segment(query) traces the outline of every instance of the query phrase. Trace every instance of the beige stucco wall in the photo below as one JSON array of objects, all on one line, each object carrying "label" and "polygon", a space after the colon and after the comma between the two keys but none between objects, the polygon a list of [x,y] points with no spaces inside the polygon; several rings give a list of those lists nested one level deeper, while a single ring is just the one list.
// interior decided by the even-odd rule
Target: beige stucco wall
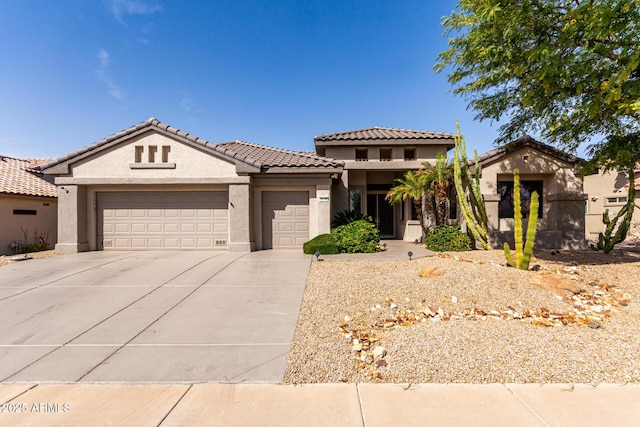
[{"label": "beige stucco wall", "polygon": [[[46,198],[5,194],[0,194],[0,255],[10,255],[16,253],[10,247],[11,242],[17,241],[24,242],[25,238],[22,229],[27,231],[28,242],[33,243],[34,237],[34,233],[37,229],[37,235],[48,235],[48,243],[52,250],[57,240],[57,200],[53,198]],[[35,210],[37,215],[14,215],[13,211],[16,210]]]},{"label": "beige stucco wall", "polygon": [[[157,179],[178,178],[183,179],[188,178],[237,177],[235,164],[217,157],[209,153],[158,133],[148,132],[114,147],[100,152],[72,165],[72,173],[74,178],[132,178],[141,179],[150,178]],[[150,146],[156,146],[158,149],[154,163],[148,164],[148,154]],[[162,146],[170,146],[170,151],[167,164],[162,162]],[[136,146],[143,146],[142,162],[136,165]],[[142,169],[136,167],[152,167]]]},{"label": "beige stucco wall", "polygon": [[[586,224],[585,237],[590,240],[597,240],[599,233],[604,231],[604,226],[602,219],[602,215],[607,208],[611,217],[616,215],[624,205],[624,203],[612,203],[606,199],[610,198],[627,197],[628,193],[628,178],[624,173],[620,173],[616,171],[600,171],[596,174],[588,175],[584,176],[584,190],[587,195]],[[628,238],[640,237],[640,209],[635,208],[632,222],[632,226]],[[636,205],[640,207],[640,192],[636,192]]]},{"label": "beige stucco wall", "polygon": [[584,240],[584,201],[586,197],[582,190],[582,182],[574,166],[530,147],[524,147],[482,166],[481,190],[485,200],[493,246],[502,247],[504,241],[513,242],[514,219],[500,219],[498,213],[498,205],[500,198],[497,192],[497,181],[513,181],[513,171],[519,168],[521,180],[543,180],[543,217],[538,220],[536,246],[542,248],[583,248],[587,246]]}]

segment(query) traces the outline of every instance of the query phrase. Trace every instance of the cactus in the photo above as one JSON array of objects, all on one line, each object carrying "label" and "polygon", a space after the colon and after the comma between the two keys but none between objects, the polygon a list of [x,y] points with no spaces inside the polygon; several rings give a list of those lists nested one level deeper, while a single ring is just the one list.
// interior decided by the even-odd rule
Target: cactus
[{"label": "cactus", "polygon": [[[613,219],[609,219],[609,212],[607,208],[603,214],[603,222],[606,227],[604,233],[599,233],[597,245],[590,244],[591,249],[597,251],[601,250],[605,253],[609,253],[614,248],[616,244],[623,242],[626,238],[632,220],[635,204],[635,187],[633,184],[635,180],[635,174],[632,167],[628,172],[630,185],[626,204],[617,214]],[[622,217],[622,221],[618,227],[618,222]]]},{"label": "cactus", "polygon": [[528,270],[531,257],[534,247],[538,216],[539,197],[536,191],[532,193],[529,210],[530,214],[527,228],[526,243],[523,242],[521,203],[520,190],[520,180],[519,169],[514,169],[514,219],[515,223],[514,228],[515,254],[515,259],[510,250],[508,243],[504,242],[504,248],[505,256],[509,265],[519,269]]},{"label": "cactus", "polygon": [[[488,237],[487,226],[488,221],[484,201],[480,189],[480,168],[477,153],[474,149],[475,167],[475,177],[470,172],[466,155],[466,146],[464,138],[461,134],[458,121],[456,121],[457,134],[455,138],[454,161],[454,182],[457,194],[459,205],[467,226],[473,237],[485,249],[490,249]],[[469,201],[463,183],[463,177],[469,189]]]}]

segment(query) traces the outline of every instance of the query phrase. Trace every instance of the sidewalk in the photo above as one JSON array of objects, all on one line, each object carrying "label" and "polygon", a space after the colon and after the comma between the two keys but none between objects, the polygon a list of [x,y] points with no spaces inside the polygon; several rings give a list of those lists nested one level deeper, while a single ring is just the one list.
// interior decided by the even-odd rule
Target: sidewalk
[{"label": "sidewalk", "polygon": [[161,426],[205,425],[220,426],[349,426],[480,426],[636,426],[640,425],[640,385],[575,385],[499,384],[477,385],[455,384],[422,384],[409,386],[398,384],[312,384],[299,386],[267,384],[184,384],[0,384],[0,399],[2,403],[0,426],[34,425],[45,426],[79,425],[94,426],[112,425]]}]

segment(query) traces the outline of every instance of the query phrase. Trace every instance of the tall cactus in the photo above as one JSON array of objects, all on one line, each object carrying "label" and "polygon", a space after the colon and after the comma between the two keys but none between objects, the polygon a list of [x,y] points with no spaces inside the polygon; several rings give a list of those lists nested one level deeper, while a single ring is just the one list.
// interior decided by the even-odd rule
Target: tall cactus
[{"label": "tall cactus", "polygon": [[[460,129],[459,122],[456,121],[457,134],[454,138],[455,145],[454,154],[454,182],[461,211],[469,230],[477,242],[485,249],[490,249],[487,228],[488,219],[484,202],[480,188],[480,168],[477,153],[474,149],[475,167],[475,176],[472,175],[469,169],[466,153],[466,144],[464,138],[461,134]],[[467,193],[463,184],[463,177],[466,182],[469,192],[469,199],[467,199]]]},{"label": "tall cactus", "polygon": [[520,189],[520,178],[519,169],[514,169],[514,223],[515,259],[512,255],[509,246],[507,242],[504,243],[504,251],[509,265],[519,269],[528,270],[532,253],[534,247],[538,216],[539,198],[537,192],[533,192],[531,196],[528,225],[527,230],[526,241],[523,245],[522,219]]}]

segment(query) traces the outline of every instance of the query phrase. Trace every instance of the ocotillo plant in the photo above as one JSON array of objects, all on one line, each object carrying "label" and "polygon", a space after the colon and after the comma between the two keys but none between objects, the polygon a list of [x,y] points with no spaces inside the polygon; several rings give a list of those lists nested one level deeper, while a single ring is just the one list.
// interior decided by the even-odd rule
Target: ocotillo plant
[{"label": "ocotillo plant", "polygon": [[514,219],[515,223],[514,228],[515,254],[515,260],[512,255],[509,246],[507,242],[504,243],[504,251],[509,265],[519,269],[528,270],[531,257],[534,247],[538,216],[539,198],[537,192],[532,192],[529,211],[530,213],[528,223],[526,239],[526,243],[523,244],[522,218],[520,190],[520,180],[519,169],[514,169]]},{"label": "ocotillo plant", "polygon": [[[454,138],[455,143],[454,158],[454,182],[457,194],[459,205],[467,226],[473,237],[485,249],[490,249],[488,237],[487,226],[488,221],[484,201],[480,188],[480,168],[476,151],[474,151],[475,165],[475,176],[472,175],[469,169],[466,153],[466,146],[464,138],[461,134],[458,121],[456,121],[457,134]],[[469,190],[469,201],[463,183],[463,177]]]}]

